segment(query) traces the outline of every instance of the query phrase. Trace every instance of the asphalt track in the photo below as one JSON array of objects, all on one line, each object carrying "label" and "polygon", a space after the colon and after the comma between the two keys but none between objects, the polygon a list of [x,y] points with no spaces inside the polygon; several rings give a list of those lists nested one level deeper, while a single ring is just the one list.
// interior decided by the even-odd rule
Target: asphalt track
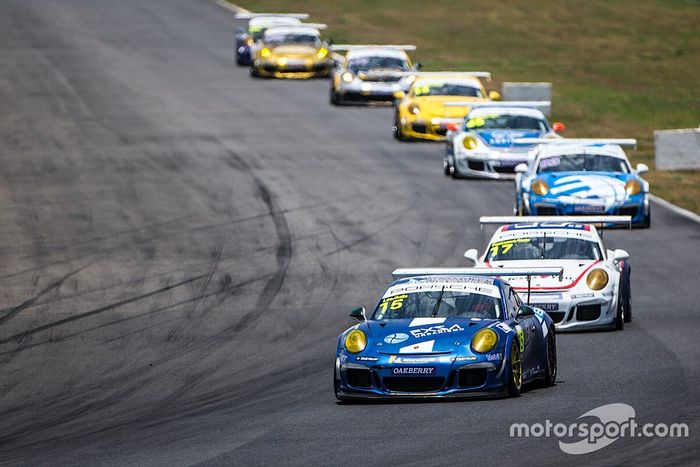
[{"label": "asphalt track", "polygon": [[[467,247],[483,247],[489,235],[478,227],[479,215],[511,213],[513,189],[509,183],[454,181],[441,175],[441,145],[398,143],[391,138],[391,109],[333,108],[327,104],[328,82],[255,81],[234,64],[232,14],[207,0],[4,0],[0,1],[0,461],[5,464],[353,464],[596,463],[690,464],[699,462],[700,402],[699,290],[700,226],[656,205],[651,230],[606,232],[608,246],[628,249],[633,259],[634,320],[624,331],[559,335],[559,383],[550,389],[533,388],[518,399],[448,403],[340,405],[333,398],[331,382],[336,335],[351,324],[346,314],[356,305],[371,306],[397,266],[458,266]],[[556,439],[519,439],[508,437],[511,422],[572,422],[594,407],[617,402],[633,405],[639,422],[686,422],[691,426],[688,439],[622,439],[596,453],[575,457],[560,452]]]}]

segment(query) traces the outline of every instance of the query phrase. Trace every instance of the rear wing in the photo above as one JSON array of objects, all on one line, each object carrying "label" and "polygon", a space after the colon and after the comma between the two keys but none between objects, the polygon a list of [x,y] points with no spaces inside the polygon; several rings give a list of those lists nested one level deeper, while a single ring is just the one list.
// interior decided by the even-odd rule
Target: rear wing
[{"label": "rear wing", "polygon": [[296,18],[302,20],[308,19],[311,15],[304,13],[261,13],[241,12],[236,14],[235,19],[250,19],[258,17],[283,17]]},{"label": "rear wing", "polygon": [[304,27],[311,28],[319,30],[324,30],[328,28],[327,24],[321,23],[301,23],[301,24],[290,26],[286,26],[291,28],[298,27]]},{"label": "rear wing", "polygon": [[518,144],[547,144],[570,145],[590,146],[593,145],[617,145],[627,147],[637,147],[637,140],[632,138],[550,138],[520,138],[512,140]]},{"label": "rear wing", "polygon": [[[531,108],[535,109],[551,107],[551,101],[492,101],[480,102],[458,101],[454,101],[452,102],[445,102],[444,106],[453,107],[489,108],[488,107],[494,108],[496,107],[503,108]],[[521,138],[523,140],[530,138]],[[513,140],[517,142],[518,140]]]},{"label": "rear wing", "polygon": [[462,72],[458,71],[426,72],[412,72],[408,71],[406,72],[396,72],[397,75],[405,76],[426,77],[458,77],[462,76],[467,77],[473,77],[485,79],[490,82],[492,73],[484,71],[470,71]]},{"label": "rear wing", "polygon": [[336,45],[331,45],[331,50],[340,52],[345,51],[359,50],[376,48],[377,49],[386,49],[404,51],[414,51],[418,48],[414,45],[400,45],[390,44],[386,45],[374,44],[338,44]]},{"label": "rear wing", "polygon": [[564,269],[561,267],[545,267],[523,268],[490,268],[476,267],[474,268],[402,268],[394,270],[392,274],[395,278],[402,278],[429,275],[463,275],[493,277],[508,276],[519,276],[523,277],[540,276],[551,276],[558,277],[562,282]]},{"label": "rear wing", "polygon": [[394,270],[392,274],[396,278],[403,278],[426,275],[464,275],[489,277],[514,276],[526,277],[528,285],[527,300],[528,306],[530,302],[531,282],[532,276],[549,276],[558,277],[559,281],[563,281],[564,268],[560,267],[519,268],[488,268],[478,267],[476,268],[406,268]]},{"label": "rear wing", "polygon": [[523,225],[536,223],[567,224],[593,224],[597,227],[626,225],[631,228],[632,217],[628,215],[624,216],[483,216],[479,218],[480,225],[507,225],[518,224]]}]

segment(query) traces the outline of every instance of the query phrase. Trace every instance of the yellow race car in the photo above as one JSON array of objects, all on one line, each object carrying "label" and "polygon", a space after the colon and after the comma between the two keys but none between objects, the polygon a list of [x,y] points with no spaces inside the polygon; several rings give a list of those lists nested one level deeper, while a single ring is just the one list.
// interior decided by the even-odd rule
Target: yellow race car
[{"label": "yellow race car", "polygon": [[251,52],[254,58],[251,67],[251,73],[253,77],[285,78],[307,79],[317,77],[328,77],[335,63],[331,55],[329,45],[321,40],[319,30],[326,25],[308,24],[302,24],[298,26],[286,27],[271,27],[265,31],[261,40],[256,44]]},{"label": "yellow race car", "polygon": [[447,132],[450,128],[455,127],[463,121],[470,108],[466,106],[448,106],[447,102],[481,102],[499,100],[501,96],[498,92],[494,91],[487,93],[479,78],[490,79],[490,72],[425,72],[414,74],[415,78],[407,93],[401,91],[395,92],[396,107],[393,130],[395,138],[402,141],[415,139],[435,141],[445,140]]}]

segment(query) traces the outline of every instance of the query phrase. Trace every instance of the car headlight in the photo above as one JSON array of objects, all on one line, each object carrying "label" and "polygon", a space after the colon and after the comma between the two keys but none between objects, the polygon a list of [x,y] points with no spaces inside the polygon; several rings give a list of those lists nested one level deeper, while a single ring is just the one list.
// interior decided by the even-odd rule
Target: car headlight
[{"label": "car headlight", "polygon": [[475,352],[480,353],[485,353],[489,352],[494,349],[498,341],[498,336],[496,332],[491,329],[486,328],[479,331],[473,336],[471,343],[471,347]]},{"label": "car headlight", "polygon": [[602,269],[593,269],[588,275],[586,281],[589,288],[593,290],[600,290],[604,288],[607,284],[609,279],[608,274]]},{"label": "car headlight", "polygon": [[470,136],[466,136],[463,140],[462,144],[465,149],[470,150],[474,150],[477,146],[477,141],[474,137]]},{"label": "car headlight", "polygon": [[317,53],[317,57],[318,59],[322,59],[328,55],[328,49],[324,48],[319,49]]},{"label": "car headlight", "polygon": [[245,41],[246,45],[251,46],[253,45],[254,41],[252,38],[248,37]]},{"label": "car headlight", "polygon": [[641,190],[642,189],[641,185],[638,180],[632,179],[625,184],[625,190],[627,194],[631,196],[634,195],[638,194]]},{"label": "car headlight", "polygon": [[347,351],[354,354],[362,351],[365,349],[367,342],[367,338],[365,333],[360,330],[356,329],[347,334],[344,344]]},{"label": "car headlight", "polygon": [[260,52],[260,54],[262,58],[266,58],[270,56],[271,54],[271,53],[270,49],[266,48],[263,48]]},{"label": "car headlight", "polygon": [[420,108],[417,103],[412,103],[408,105],[408,111],[411,113],[416,115],[420,113]]},{"label": "car headlight", "polygon": [[342,80],[347,83],[351,83],[352,82],[354,78],[353,74],[349,72],[346,72],[342,74]]},{"label": "car headlight", "polygon": [[539,179],[532,183],[531,187],[532,191],[536,193],[538,195],[542,196],[546,195],[549,191],[549,187],[548,184],[543,180]]}]

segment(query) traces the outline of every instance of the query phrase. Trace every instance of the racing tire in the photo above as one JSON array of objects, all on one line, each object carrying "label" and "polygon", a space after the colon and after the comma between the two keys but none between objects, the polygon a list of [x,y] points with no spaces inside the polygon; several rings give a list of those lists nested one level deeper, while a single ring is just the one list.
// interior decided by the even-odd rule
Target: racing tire
[{"label": "racing tire", "polygon": [[333,87],[331,87],[330,90],[330,101],[331,105],[340,105],[341,103],[339,95],[335,91]]},{"label": "racing tire", "polygon": [[557,368],[556,339],[554,325],[549,330],[547,340],[547,356],[544,381],[544,385],[548,387],[554,386],[556,384]]},{"label": "racing tire", "polygon": [[258,78],[260,77],[256,70],[254,66],[251,65],[250,68],[250,76],[254,78]]},{"label": "racing tire", "polygon": [[639,225],[640,228],[650,228],[651,224],[651,215],[650,210],[651,212],[651,208],[650,205],[647,211],[644,216],[643,221]]},{"label": "racing tire", "polygon": [[445,176],[449,176],[453,175],[454,171],[454,169],[447,158],[446,158],[444,159],[443,160],[443,171]]},{"label": "racing tire", "polygon": [[625,304],[624,323],[628,323],[632,321],[632,310],[631,287],[631,268],[627,262],[625,266],[627,273],[624,280],[625,288],[624,298]]},{"label": "racing tire", "polygon": [[620,331],[624,329],[624,323],[627,322],[626,317],[626,301],[622,293],[622,288],[619,289],[618,296],[618,302],[617,311],[614,323],[616,330]]},{"label": "racing tire", "polygon": [[516,397],[520,396],[522,389],[522,361],[519,344],[517,339],[513,339],[511,344],[510,359],[508,367],[508,395],[511,397]]},{"label": "racing tire", "polygon": [[403,134],[398,113],[398,111],[395,115],[393,129],[393,134],[394,138],[400,141],[406,141],[406,139],[404,135]]}]

